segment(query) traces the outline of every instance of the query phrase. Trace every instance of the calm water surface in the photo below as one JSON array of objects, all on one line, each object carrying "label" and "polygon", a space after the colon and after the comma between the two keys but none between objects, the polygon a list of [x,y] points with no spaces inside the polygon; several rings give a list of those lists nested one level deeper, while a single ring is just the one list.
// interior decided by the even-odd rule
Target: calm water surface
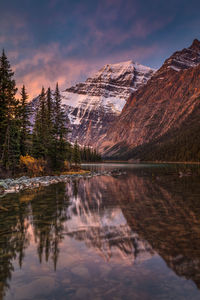
[{"label": "calm water surface", "polygon": [[[0,199],[0,203],[6,210],[0,210],[0,299],[9,300],[51,300],[80,299],[84,300],[113,299],[200,299],[200,178],[198,174],[198,167],[178,165],[104,165],[89,165],[92,170],[119,168],[127,173],[120,176],[102,176],[85,179],[76,179],[32,191],[9,195]],[[192,176],[183,176],[189,169],[195,169]]]}]

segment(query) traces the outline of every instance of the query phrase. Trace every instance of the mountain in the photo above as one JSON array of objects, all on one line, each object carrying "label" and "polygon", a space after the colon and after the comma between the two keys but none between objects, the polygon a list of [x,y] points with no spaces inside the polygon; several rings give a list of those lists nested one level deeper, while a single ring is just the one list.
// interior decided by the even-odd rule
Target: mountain
[{"label": "mountain", "polygon": [[[175,132],[179,135],[183,135],[184,128],[187,127],[187,120],[191,120],[190,116],[196,112],[199,106],[200,92],[200,41],[194,40],[193,44],[188,48],[176,52],[169,58],[165,61],[163,65],[146,84],[137,91],[129,98],[120,115],[109,129],[105,137],[100,140],[98,146],[101,152],[107,157],[124,158],[128,159],[137,157],[138,158],[146,159],[147,155],[139,155],[143,152],[154,151],[155,145],[158,145],[161,141],[166,142],[164,137],[168,136],[168,143],[172,137],[178,143],[179,136],[174,136]],[[192,125],[196,125],[199,129],[199,121]],[[148,144],[153,147],[148,148]]]},{"label": "mountain", "polygon": [[70,122],[71,134],[69,135],[70,141],[74,142],[77,138],[79,144],[95,146],[99,139],[106,134],[107,128],[111,125],[122,110],[127,100],[132,93],[137,90],[147,82],[155,72],[155,70],[131,61],[114,64],[108,64],[106,65],[91,77],[87,79],[84,83],[79,83],[74,86],[69,88],[62,92],[62,102],[64,106]]},{"label": "mountain", "polygon": [[[84,145],[96,146],[97,142],[106,134],[107,130],[121,112],[127,100],[131,94],[147,83],[147,82],[155,72],[155,70],[134,62],[132,60],[115,64],[108,64],[106,65],[91,77],[84,82],[68,88],[61,93],[62,98],[62,102],[66,116],[67,127],[72,131],[68,134],[69,141],[73,143],[77,139],[79,144]],[[38,96],[31,101],[30,106],[32,111],[31,122],[33,125],[38,100]]]},{"label": "mountain", "polygon": [[67,183],[66,187],[68,191],[68,195],[70,200],[66,211],[67,219],[67,225],[65,230],[65,234],[78,241],[84,242],[86,246],[94,251],[106,261],[125,262],[130,265],[134,263],[140,263],[151,258],[155,254],[151,246],[134,231],[130,228],[125,219],[120,206],[114,207],[111,204],[113,199],[116,199],[111,196],[111,200],[104,198],[105,192],[109,190],[112,196],[116,197],[116,193],[118,190],[118,185],[113,185],[117,180],[111,177],[102,176],[102,181],[100,181],[95,177],[88,181],[82,181],[76,182],[76,195],[74,195],[74,190],[71,182]]}]

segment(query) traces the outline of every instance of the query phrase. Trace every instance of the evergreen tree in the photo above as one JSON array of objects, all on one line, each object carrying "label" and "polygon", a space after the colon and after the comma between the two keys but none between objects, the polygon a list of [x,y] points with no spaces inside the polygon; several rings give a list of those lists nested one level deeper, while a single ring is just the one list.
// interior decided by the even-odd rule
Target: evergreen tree
[{"label": "evergreen tree", "polygon": [[89,162],[91,161],[91,151],[89,145],[86,149],[86,161]]},{"label": "evergreen tree", "polygon": [[83,161],[87,161],[86,156],[86,147],[84,146],[83,153],[82,157],[83,155],[82,159]]},{"label": "evergreen tree", "polygon": [[19,145],[19,137],[20,139],[19,131],[20,127],[19,126],[19,120],[17,120],[18,110],[18,102],[15,97],[17,90],[15,81],[13,78],[14,73],[11,69],[10,64],[5,54],[4,49],[0,58],[0,156],[2,165],[6,170],[10,170],[14,171],[19,159],[20,152]]},{"label": "evergreen tree", "polygon": [[46,99],[44,87],[42,87],[42,89],[41,93],[39,97],[39,103],[36,114],[34,127],[33,130],[33,146],[32,150],[34,158],[41,158],[45,159],[47,154],[47,138],[48,140],[47,133],[47,127],[48,129],[47,122],[47,116],[46,103]]},{"label": "evergreen tree", "polygon": [[2,165],[5,170],[9,171],[11,170],[14,174],[19,162],[20,152],[20,137],[19,122],[15,119],[12,120],[12,121],[8,123],[6,132],[5,136],[5,140],[3,145],[2,160]]},{"label": "evergreen tree", "polygon": [[66,140],[67,130],[65,126],[65,116],[62,108],[61,101],[61,96],[59,90],[57,83],[56,88],[54,95],[54,102],[51,91],[49,87],[46,94],[43,87],[39,99],[39,103],[36,115],[34,127],[33,132],[33,156],[37,158],[42,158],[48,161],[49,167],[55,170],[61,169],[64,165],[64,160],[69,157],[69,153],[67,153],[70,147]]},{"label": "evergreen tree", "polygon": [[80,165],[81,161],[80,152],[79,146],[77,140],[76,140],[73,148],[72,161],[74,164],[75,162],[75,166]]},{"label": "evergreen tree", "polygon": [[69,162],[72,161],[73,150],[73,146],[68,142],[67,141],[66,148],[66,155],[65,159]]},{"label": "evergreen tree", "polygon": [[55,102],[55,110],[54,114],[55,124],[55,128],[57,136],[59,139],[64,137],[67,132],[67,130],[65,126],[65,117],[64,112],[62,108],[61,101],[61,97],[58,85],[58,83],[57,82],[56,89],[54,94]]},{"label": "evergreen tree", "polygon": [[53,125],[53,115],[54,105],[52,97],[52,93],[50,87],[49,87],[47,91],[47,122],[48,128],[52,127]]},{"label": "evergreen tree", "polygon": [[92,149],[88,146],[86,149],[85,145],[83,149],[80,149],[81,160],[85,162],[92,162],[101,161],[101,156],[97,151],[96,149]]},{"label": "evergreen tree", "polygon": [[53,166],[54,156],[55,155],[54,150],[55,141],[56,137],[55,135],[54,120],[54,103],[52,97],[52,93],[50,87],[49,87],[47,91],[47,95],[46,110],[46,114],[47,132],[47,159],[50,166],[51,167]]},{"label": "evergreen tree", "polygon": [[65,158],[66,158],[67,147],[66,136],[68,132],[68,131],[65,125],[65,117],[64,112],[62,108],[61,101],[61,97],[58,85],[58,83],[57,82],[56,89],[54,95],[54,131],[55,135],[54,148],[54,160],[53,164],[55,169],[59,169],[63,167]]},{"label": "evergreen tree", "polygon": [[28,97],[24,84],[21,90],[20,109],[19,108],[20,124],[20,152],[23,156],[27,154],[30,150],[30,125],[31,125],[29,120],[30,114],[31,112],[27,101]]}]

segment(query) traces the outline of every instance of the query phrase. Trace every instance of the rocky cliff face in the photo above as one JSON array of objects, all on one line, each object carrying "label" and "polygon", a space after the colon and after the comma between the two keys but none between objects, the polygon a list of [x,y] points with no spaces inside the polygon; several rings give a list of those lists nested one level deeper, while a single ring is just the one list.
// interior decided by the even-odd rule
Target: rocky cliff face
[{"label": "rocky cliff face", "polygon": [[122,156],[124,152],[154,140],[164,135],[172,128],[180,126],[185,119],[195,110],[199,103],[200,91],[200,41],[194,40],[193,44],[188,48],[174,53],[170,58],[165,61],[163,65],[146,84],[137,91],[130,97],[120,115],[109,129],[105,137],[99,142],[98,147],[105,156],[112,157],[118,157]]},{"label": "rocky cliff face", "polygon": [[122,62],[122,63],[106,65],[92,77],[87,79],[84,83],[80,83],[62,92],[63,104],[70,121],[71,133],[69,136],[70,140],[73,142],[77,139],[80,144],[95,146],[99,139],[105,135],[108,127],[112,124],[123,108],[128,98],[133,92],[137,90],[147,82],[155,72],[155,70],[141,65],[132,61]]}]

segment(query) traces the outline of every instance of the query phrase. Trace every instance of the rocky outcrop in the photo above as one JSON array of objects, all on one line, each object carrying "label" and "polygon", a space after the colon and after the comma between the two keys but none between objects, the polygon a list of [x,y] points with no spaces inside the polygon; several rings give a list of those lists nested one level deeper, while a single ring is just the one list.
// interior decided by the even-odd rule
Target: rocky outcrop
[{"label": "rocky outcrop", "polygon": [[200,91],[200,41],[194,40],[193,44],[188,48],[174,53],[153,76],[146,85],[142,87],[131,96],[127,102],[120,115],[109,129],[105,137],[100,140],[98,144],[99,149],[106,157],[121,157],[126,151],[154,140],[162,136],[172,129],[181,125],[184,120],[195,110],[199,103]]}]

